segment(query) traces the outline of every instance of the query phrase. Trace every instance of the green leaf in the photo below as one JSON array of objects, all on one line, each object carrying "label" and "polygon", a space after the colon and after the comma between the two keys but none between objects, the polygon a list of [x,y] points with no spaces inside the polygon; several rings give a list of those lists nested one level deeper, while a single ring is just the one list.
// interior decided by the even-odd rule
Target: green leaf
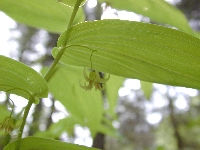
[{"label": "green leaf", "polygon": [[110,114],[108,115],[111,115],[112,119],[115,119],[116,117],[116,107],[119,95],[118,96],[118,92],[120,88],[121,86],[122,88],[123,82],[126,79],[123,77],[112,75],[108,82],[106,84],[106,95],[108,99],[109,107],[108,111],[106,111]]},{"label": "green leaf", "polygon": [[10,112],[8,111],[6,106],[4,105],[0,105],[0,110],[1,114],[0,119],[0,123],[4,121],[2,120],[6,119],[4,118],[10,115]]},{"label": "green leaf", "polygon": [[[29,137],[22,139],[20,142],[20,150],[52,150],[84,150],[98,150],[95,148],[91,148],[74,144],[72,144],[55,140],[42,138],[34,137]],[[18,141],[16,141],[7,145],[3,150],[15,150],[17,142]]]},{"label": "green leaf", "polygon": [[188,87],[200,89],[200,80],[199,78],[200,70],[199,66],[200,62],[200,58],[199,47],[200,39],[194,37],[190,35],[177,30],[155,25],[144,23],[116,20],[101,20],[103,21],[86,22],[74,26],[67,31],[63,33],[59,39],[57,47],[52,52],[55,58],[60,48],[66,47],[64,55],[61,59],[61,62],[65,64],[70,64],[76,66],[84,66],[91,67],[90,57],[92,52],[95,51],[92,56],[93,69],[121,76],[139,79],[145,81],[171,85]]},{"label": "green leaf", "polygon": [[34,135],[37,136],[45,138],[44,137],[50,138],[59,139],[61,135],[63,132],[67,132],[69,136],[72,136],[74,133],[74,126],[77,124],[84,126],[86,124],[81,120],[80,120],[77,118],[73,116],[69,116],[65,118],[60,120],[56,123],[51,124],[51,125],[48,130],[42,131],[44,132],[39,131]]},{"label": "green leaf", "polygon": [[121,10],[125,10],[134,12],[149,17],[153,20],[160,23],[168,24],[172,26],[176,27],[185,32],[193,34],[193,32],[189,26],[187,19],[185,17],[182,12],[175,7],[169,4],[163,0],[152,0],[154,1],[146,0],[100,0],[98,1],[105,2],[112,7]]},{"label": "green leaf", "polygon": [[[47,30],[51,32],[60,33],[61,33],[66,30],[73,8],[67,7],[64,5],[60,3],[55,0],[33,0],[29,1],[25,0],[0,0],[0,10],[4,12],[9,16],[15,20],[19,22],[33,27],[46,29]],[[76,23],[80,22],[84,20],[83,10],[81,9],[78,13],[74,23]]]},{"label": "green leaf", "polygon": [[85,0],[57,0],[60,2],[68,6],[73,7],[74,7],[77,1],[81,1],[80,2],[82,1],[81,6],[87,1]]},{"label": "green leaf", "polygon": [[32,100],[36,98],[38,98],[47,97],[48,93],[48,89],[46,81],[39,75],[36,71],[22,63],[9,58],[4,56],[0,56],[0,90],[6,92],[18,95],[23,97],[29,100],[31,99]]},{"label": "green leaf", "polygon": [[141,87],[141,89],[143,90],[144,96],[147,97],[145,98],[149,100],[151,96],[153,89],[153,84],[148,82],[142,81],[140,81]]},{"label": "green leaf", "polygon": [[104,134],[107,135],[111,136],[115,138],[120,138],[120,135],[118,131],[116,131],[118,130],[113,127],[108,127],[105,125],[101,125],[99,129],[101,130],[99,132]]},{"label": "green leaf", "polygon": [[83,68],[70,66],[63,66],[64,65],[57,67],[57,68],[54,74],[51,79],[48,83],[49,87],[49,91],[52,93],[56,100],[58,100],[65,106],[67,110],[70,114],[71,115],[76,118],[78,124],[85,125],[89,127],[93,136],[94,136],[98,130],[97,126],[98,127],[101,122],[103,115],[103,104],[101,96],[101,92],[92,90],[93,91],[86,91],[80,87],[79,82],[84,83],[85,81],[83,77]]}]

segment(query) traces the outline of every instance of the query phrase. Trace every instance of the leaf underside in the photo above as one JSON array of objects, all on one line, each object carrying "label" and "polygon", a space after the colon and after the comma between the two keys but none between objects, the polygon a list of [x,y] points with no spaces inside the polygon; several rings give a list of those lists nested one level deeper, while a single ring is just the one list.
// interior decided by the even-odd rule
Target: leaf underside
[{"label": "leaf underside", "polygon": [[144,23],[116,20],[100,20],[102,21],[87,22],[76,25],[71,28],[62,34],[58,41],[57,48],[53,48],[52,55],[56,56],[60,48],[66,47],[64,55],[61,59],[61,63],[78,66],[89,67],[91,66],[90,57],[92,52],[95,51],[92,56],[91,61],[92,59],[93,68],[97,70],[113,74],[130,78],[134,78],[146,81],[177,86],[182,86],[200,89],[200,81],[199,76],[200,70],[199,66],[200,62],[199,44],[200,40],[190,35],[177,30],[155,25]]},{"label": "leaf underside", "polygon": [[[69,150],[88,150],[98,150],[95,148],[91,148],[83,146],[72,144],[64,142],[54,140],[50,139],[41,138],[35,137],[29,137],[25,138],[20,141],[21,145],[20,146],[20,150]],[[16,141],[7,145],[3,150],[15,150],[17,141]]]},{"label": "leaf underside", "polygon": [[46,81],[39,75],[36,71],[22,63],[14,60],[10,58],[4,56],[0,56],[0,90],[3,91],[21,96],[27,99],[38,98],[46,97],[48,93],[48,89]]},{"label": "leaf underside", "polygon": [[144,15],[145,16],[150,17],[150,19],[155,21],[159,23],[162,23],[170,25],[176,27],[181,30],[188,33],[193,34],[193,32],[189,25],[187,20],[181,11],[174,6],[170,4],[163,0],[99,0],[100,2],[104,2],[108,5],[116,9],[129,11]]},{"label": "leaf underside", "polygon": [[[51,32],[57,33],[61,33],[65,31],[70,18],[69,16],[71,15],[73,8],[68,7],[60,3],[55,0],[33,0],[29,1],[25,0],[0,0],[0,10],[2,11],[12,18],[21,23],[34,27],[38,28],[42,28]],[[84,16],[83,11],[84,10],[80,9],[75,19],[75,23],[77,23],[84,20]]]}]

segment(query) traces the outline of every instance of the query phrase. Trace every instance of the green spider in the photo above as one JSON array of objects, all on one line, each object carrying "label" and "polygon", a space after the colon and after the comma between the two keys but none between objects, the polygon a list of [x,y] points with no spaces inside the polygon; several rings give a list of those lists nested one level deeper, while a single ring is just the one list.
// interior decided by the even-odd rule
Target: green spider
[{"label": "green spider", "polygon": [[109,78],[104,79],[100,78],[100,76],[98,72],[98,71],[92,69],[92,70],[89,75],[89,77],[87,76],[85,66],[83,71],[84,79],[88,82],[90,83],[88,85],[86,85],[86,82],[84,86],[79,82],[80,86],[87,91],[87,90],[91,90],[93,87],[94,86],[95,86],[95,90],[97,90],[97,89],[101,91],[105,89],[105,85],[104,84],[109,80],[110,76],[110,73],[108,77]]},{"label": "green spider", "polygon": [[4,133],[4,135],[8,134],[8,132],[11,136],[12,134],[11,133],[13,129],[19,128],[20,125],[15,125],[14,122],[13,118],[11,117],[13,112],[14,106],[14,102],[9,98],[11,101],[13,105],[12,111],[11,112],[9,116],[4,119],[2,123],[0,123],[0,131],[1,129]]},{"label": "green spider", "polygon": [[19,127],[20,126],[17,126],[15,125],[12,117],[11,116],[7,116],[9,117],[6,117],[2,123],[0,123],[0,131],[1,129],[4,133],[5,136],[8,132],[10,135],[13,135],[11,133],[13,129],[15,129]]}]

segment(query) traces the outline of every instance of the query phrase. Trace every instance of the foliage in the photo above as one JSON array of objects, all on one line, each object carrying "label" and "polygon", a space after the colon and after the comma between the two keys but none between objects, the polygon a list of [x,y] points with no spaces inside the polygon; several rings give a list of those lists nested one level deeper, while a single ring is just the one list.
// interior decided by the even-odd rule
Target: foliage
[{"label": "foliage", "polygon": [[58,41],[57,47],[52,51],[54,57],[59,53],[60,49],[65,48],[64,56],[60,60],[62,63],[77,66],[85,66],[90,67],[90,57],[92,50],[95,50],[92,57],[92,63],[94,68],[101,71],[130,78],[135,78],[150,82],[162,83],[172,85],[190,87],[199,89],[198,70],[196,66],[200,63],[198,55],[199,39],[192,36],[176,30],[160,26],[144,23],[116,20],[100,20],[102,21],[87,22],[76,25],[72,27],[61,35]]},{"label": "foliage", "polygon": [[[23,116],[23,121],[19,131],[18,140],[7,145],[4,149],[26,149],[30,147],[33,149],[60,149],[64,149],[68,148],[73,149],[93,149],[47,139],[32,137],[21,139],[26,118],[33,103],[37,103],[39,98],[45,98],[49,92],[64,105],[70,115],[57,123],[52,125],[46,135],[51,134],[52,138],[60,136],[62,132],[69,130],[63,127],[64,124],[72,127],[76,124],[89,127],[93,138],[99,132],[119,138],[114,127],[112,125],[112,121],[115,117],[115,108],[117,101],[117,92],[124,78],[132,78],[150,82],[148,89],[143,89],[148,98],[154,82],[170,85],[187,87],[200,89],[199,68],[200,61],[199,46],[200,41],[197,33],[190,28],[186,19],[182,13],[173,6],[162,0],[151,1],[145,0],[136,0],[132,1],[126,0],[99,0],[99,2],[104,2],[108,5],[118,9],[133,11],[149,17],[156,22],[170,26],[172,28],[153,24],[130,21],[116,20],[103,20],[79,23],[84,19],[84,14],[79,6],[83,4],[84,0],[60,0],[64,5],[55,0],[31,1],[22,0],[14,1],[0,0],[0,9],[8,15],[17,21],[37,28],[42,28],[48,31],[58,33],[62,33],[57,43],[57,46],[53,48],[52,53],[54,61],[50,68],[47,69],[43,68],[43,77],[38,73],[29,67],[8,57],[0,56],[0,73],[1,79],[0,90],[7,92],[9,94],[15,94],[23,97],[29,100]],[[86,91],[79,86],[78,80],[83,77],[83,67],[87,67],[96,72],[105,72],[110,74],[110,79],[106,84],[106,93],[101,93],[98,91]],[[106,110],[103,103],[107,95],[109,108]],[[98,81],[105,81],[102,74],[98,75]],[[56,129],[60,128],[59,134],[54,135]],[[59,62],[65,65],[58,65]],[[173,30],[172,27],[177,27]]]},{"label": "foliage", "polygon": [[0,74],[1,78],[1,82],[0,89],[3,91],[10,93],[16,94],[34,102],[36,102],[35,100],[39,98],[46,97],[48,93],[48,89],[46,81],[34,70],[31,68],[21,63],[9,58],[2,56],[0,56],[1,71]]},{"label": "foliage", "polygon": [[[71,15],[73,8],[69,7],[57,2],[56,0],[45,0],[41,1],[35,0],[31,1],[21,0],[17,1],[11,0],[12,1],[1,0],[0,3],[0,10],[4,12],[8,15],[13,18],[17,21],[21,23],[24,23],[28,25],[33,27],[45,29],[51,32],[61,33],[65,31],[67,26],[67,24],[69,21],[69,16]],[[79,12],[76,17],[74,23],[76,23],[80,22],[84,20],[83,11],[84,10],[80,9]]]},{"label": "foliage", "polygon": [[[58,141],[50,139],[47,139],[35,137],[27,137],[29,138],[25,138],[20,141],[21,143],[21,145],[20,150],[27,150],[31,148],[31,149],[38,150],[42,150],[40,149],[47,150],[53,150],[57,149],[64,150],[64,149],[77,150],[81,149],[82,150],[89,150],[87,149],[94,150],[98,150],[94,148],[89,148],[82,146],[71,144],[67,144],[63,142]],[[15,146],[18,141],[16,141],[7,145],[4,149],[5,150],[15,150]]]}]

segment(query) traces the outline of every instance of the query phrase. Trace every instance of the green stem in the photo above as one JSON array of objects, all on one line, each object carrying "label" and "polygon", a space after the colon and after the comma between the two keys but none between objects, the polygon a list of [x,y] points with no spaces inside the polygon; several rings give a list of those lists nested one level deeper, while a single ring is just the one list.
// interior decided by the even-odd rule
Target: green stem
[{"label": "green stem", "polygon": [[33,103],[32,100],[29,100],[24,112],[22,123],[20,127],[19,132],[17,139],[18,140],[16,148],[16,150],[19,150],[20,148],[20,141],[22,137],[22,135],[26,121],[29,111]]},{"label": "green stem", "polygon": [[69,29],[72,25],[74,21],[76,15],[78,11],[80,5],[82,1],[81,0],[77,0],[77,1],[74,7],[73,11],[71,15],[70,20],[68,24],[67,29]]},{"label": "green stem", "polygon": [[65,49],[64,46],[58,53],[54,61],[53,62],[53,63],[44,77],[44,79],[48,82],[51,77],[53,74],[53,72],[60,59],[64,53]]},{"label": "green stem", "polygon": [[[22,135],[26,121],[29,111],[33,103],[30,99],[25,109],[23,117],[23,120],[19,130],[19,133],[17,138],[18,140],[16,148],[16,150],[19,150],[20,148],[20,141],[22,137]],[[53,74],[53,72],[60,59],[64,53],[64,52],[66,48],[67,47],[62,47],[58,53],[53,63],[48,71],[44,77],[44,79],[48,82],[51,77]],[[74,21],[76,15],[80,5],[82,1],[81,0],[77,0],[77,1],[74,7],[72,14],[70,18],[70,20],[68,24],[67,29],[69,29],[72,25]]]},{"label": "green stem", "polygon": [[[60,59],[64,53],[65,49],[65,47],[63,47],[58,53],[53,63],[46,74],[45,73],[44,79],[48,82],[51,77],[53,74],[53,72]],[[70,20],[68,24],[67,29],[69,29],[72,25],[74,21],[76,15],[80,5],[82,1],[78,0],[77,1],[74,7],[73,11],[71,15]],[[67,41],[66,42],[67,44]]]}]

